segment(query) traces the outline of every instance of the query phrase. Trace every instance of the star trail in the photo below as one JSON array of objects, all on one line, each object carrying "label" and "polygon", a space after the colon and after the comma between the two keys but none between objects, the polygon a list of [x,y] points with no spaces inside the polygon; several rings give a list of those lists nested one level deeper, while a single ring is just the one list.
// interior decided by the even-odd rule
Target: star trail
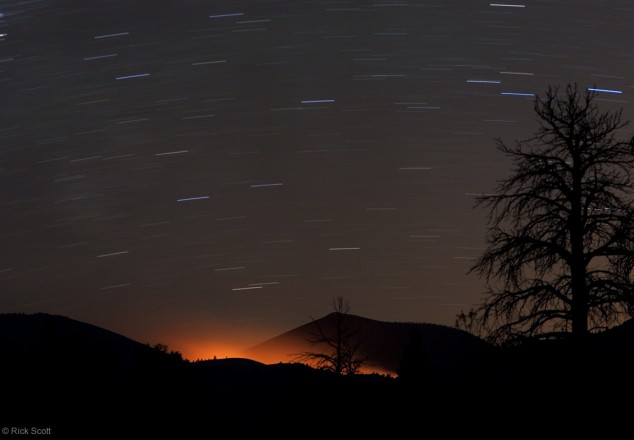
[{"label": "star trail", "polygon": [[628,95],[634,92],[633,8],[627,1],[547,0],[508,4],[464,0],[438,1],[219,1],[78,1],[5,1],[0,8],[0,89],[2,93],[0,161],[0,312],[53,312],[96,324],[143,341],[165,342],[191,356],[195,345],[212,346],[214,341],[258,342],[328,312],[331,297],[344,296],[357,314],[380,320],[431,322],[452,325],[456,313],[479,301],[484,281],[466,272],[484,247],[486,212],[473,208],[474,196],[491,192],[510,166],[495,148],[494,138],[525,139],[536,129],[531,102],[550,85],[574,82],[599,94],[603,108],[623,108],[625,120],[633,117]]}]

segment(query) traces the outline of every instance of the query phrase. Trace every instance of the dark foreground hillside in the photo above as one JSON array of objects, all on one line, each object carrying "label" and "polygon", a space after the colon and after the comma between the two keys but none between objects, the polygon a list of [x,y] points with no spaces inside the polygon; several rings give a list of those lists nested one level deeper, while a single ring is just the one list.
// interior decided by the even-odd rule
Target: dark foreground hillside
[{"label": "dark foreground hillside", "polygon": [[[0,417],[3,426],[50,427],[56,438],[318,438],[424,438],[421,432],[442,430],[453,435],[481,432],[491,434],[522,425],[526,431],[565,420],[564,414],[573,414],[578,418],[590,411],[595,418],[583,418],[586,428],[596,422],[599,414],[617,417],[620,409],[613,398],[632,392],[632,325],[628,324],[593,340],[586,366],[577,369],[565,347],[526,347],[492,355],[487,368],[472,376],[469,381],[437,382],[433,376],[414,382],[374,374],[341,377],[300,364],[286,363],[267,365],[248,359],[211,360],[192,363],[100,328],[59,316],[37,315],[0,315],[0,353],[2,361],[3,412]],[[587,376],[593,371],[602,375],[598,378]]]}]

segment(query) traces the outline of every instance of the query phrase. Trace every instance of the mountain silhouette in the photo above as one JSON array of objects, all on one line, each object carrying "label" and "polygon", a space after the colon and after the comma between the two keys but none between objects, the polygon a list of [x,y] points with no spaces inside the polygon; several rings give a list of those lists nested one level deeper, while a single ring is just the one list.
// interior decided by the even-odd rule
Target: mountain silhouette
[{"label": "mountain silhouette", "polygon": [[0,352],[4,357],[19,360],[19,368],[33,370],[54,368],[59,365],[65,369],[71,364],[79,368],[84,368],[89,365],[107,368],[111,375],[124,375],[150,365],[173,364],[175,355],[171,355],[108,330],[62,316],[39,313],[31,315],[17,314],[0,314]]},{"label": "mountain silhouette", "polygon": [[[336,438],[397,438],[418,430],[423,416],[425,429],[446,429],[446,416],[462,421],[471,433],[483,420],[495,420],[486,424],[487,432],[516,424],[532,414],[537,422],[545,411],[557,412],[570,407],[590,408],[583,402],[601,402],[600,409],[593,409],[592,416],[611,416],[622,410],[614,396],[630,394],[633,387],[634,320],[592,336],[583,350],[578,350],[571,341],[530,342],[508,349],[495,348],[468,333],[440,325],[383,322],[348,314],[346,318],[360,329],[358,335],[374,366],[399,371],[405,353],[424,353],[425,375],[423,384],[376,374],[341,376],[294,362],[268,364],[249,357],[191,362],[107,330],[65,317],[43,314],[0,314],[0,356],[2,368],[3,421],[10,426],[51,427],[55,438],[122,437],[197,438],[203,434],[231,439],[273,435],[277,438],[292,438],[312,427],[337,428]],[[316,322],[310,322],[250,349],[253,354],[282,349],[306,347],[304,339]],[[326,328],[333,316],[329,314],[317,321]],[[417,350],[410,350],[413,341],[422,341]],[[575,399],[580,388],[587,399]],[[495,408],[495,417],[491,419],[491,408]],[[411,338],[417,331],[420,338]]]},{"label": "mountain silhouette", "polygon": [[[410,341],[412,332],[416,331],[422,338],[430,372],[437,377],[450,375],[454,380],[456,375],[477,369],[484,365],[485,360],[492,355],[495,350],[490,344],[465,331],[442,325],[423,323],[384,322],[346,313],[344,317],[346,327],[354,330],[355,343],[359,344],[360,354],[368,359],[367,370],[396,375],[406,347]],[[337,314],[335,312],[300,326],[254,346],[244,351],[244,356],[267,363],[293,361],[300,353],[317,352],[328,349],[322,345],[314,345],[309,342],[319,328],[328,333],[333,331],[332,327]]]},{"label": "mountain silhouette", "polygon": [[[3,396],[9,404],[2,416],[14,426],[50,426],[59,438],[74,438],[73,434],[99,426],[100,433],[116,435],[123,425],[135,426],[140,408],[159,416],[167,416],[166,402],[183,400],[191,380],[186,374],[186,363],[177,355],[164,352],[105,329],[62,316],[39,313],[30,315],[20,314],[0,314],[0,355],[4,380],[2,386]],[[150,424],[142,428],[151,433],[155,427]]]},{"label": "mountain silhouette", "polygon": [[118,387],[127,387],[132,390],[145,391],[154,387],[157,381],[168,375],[172,378],[178,377],[185,364],[179,354],[170,354],[102,328],[61,316],[39,313],[30,315],[12,314],[0,315],[0,355],[5,361],[5,371],[12,375],[28,377],[30,385],[54,392],[62,392],[66,390],[69,383],[74,383],[77,377],[89,375],[99,380],[90,381],[90,392],[99,391],[107,392]]}]

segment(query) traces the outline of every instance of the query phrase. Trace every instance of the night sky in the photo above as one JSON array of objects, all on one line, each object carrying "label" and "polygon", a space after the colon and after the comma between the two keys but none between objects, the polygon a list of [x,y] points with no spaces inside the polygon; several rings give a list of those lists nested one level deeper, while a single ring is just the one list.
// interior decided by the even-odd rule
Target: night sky
[{"label": "night sky", "polygon": [[0,3],[0,312],[53,312],[98,325],[143,342],[166,343],[191,358],[230,354],[328,313],[333,296],[345,296],[354,313],[379,320],[428,322],[453,325],[455,314],[479,301],[485,281],[466,272],[483,249],[487,212],[473,208],[476,195],[493,191],[497,180],[508,174],[509,163],[495,148],[494,138],[523,139],[534,133],[533,94],[543,94],[547,87],[572,82],[608,90],[599,94],[603,110],[623,108],[625,120],[633,116],[628,100],[634,89],[634,8],[629,1],[545,0],[512,5],[470,0],[397,1],[198,0],[31,0]]}]

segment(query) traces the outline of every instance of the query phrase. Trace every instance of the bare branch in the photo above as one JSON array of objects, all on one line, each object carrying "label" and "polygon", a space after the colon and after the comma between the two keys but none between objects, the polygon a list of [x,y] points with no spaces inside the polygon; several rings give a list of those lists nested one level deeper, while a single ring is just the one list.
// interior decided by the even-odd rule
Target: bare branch
[{"label": "bare branch", "polygon": [[484,329],[497,341],[510,341],[527,337],[540,338],[571,334],[581,337],[590,331],[622,322],[634,308],[634,205],[632,188],[634,164],[634,137],[622,141],[616,137],[629,122],[622,120],[622,112],[601,112],[596,101],[596,93],[582,90],[575,84],[564,88],[550,87],[544,97],[536,97],[534,110],[538,118],[538,130],[532,138],[509,145],[498,139],[496,147],[514,163],[511,175],[499,184],[496,193],[478,198],[475,205],[489,208],[489,227],[486,250],[469,270],[485,277],[489,286],[502,282],[500,287],[491,287],[486,299],[473,314],[459,316],[463,325],[478,319],[478,329]]},{"label": "bare branch", "polygon": [[314,330],[307,340],[317,351],[309,351],[298,354],[295,359],[321,369],[344,375],[355,374],[368,362],[369,356],[361,352],[361,341],[359,337],[359,329],[354,327],[351,323],[349,312],[351,305],[341,297],[335,297],[331,304],[333,310],[331,314],[321,320],[312,320]]}]

